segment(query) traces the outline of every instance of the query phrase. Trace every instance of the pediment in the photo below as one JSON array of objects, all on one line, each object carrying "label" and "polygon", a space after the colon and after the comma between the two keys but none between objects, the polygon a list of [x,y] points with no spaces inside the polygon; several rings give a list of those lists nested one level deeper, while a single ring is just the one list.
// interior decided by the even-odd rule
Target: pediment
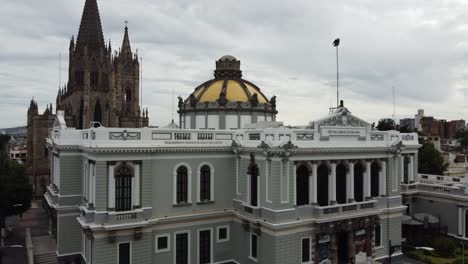
[{"label": "pediment", "polygon": [[345,108],[326,117],[310,123],[309,127],[313,129],[315,128],[319,128],[323,126],[332,127],[370,127],[371,125],[367,122],[353,115]]}]

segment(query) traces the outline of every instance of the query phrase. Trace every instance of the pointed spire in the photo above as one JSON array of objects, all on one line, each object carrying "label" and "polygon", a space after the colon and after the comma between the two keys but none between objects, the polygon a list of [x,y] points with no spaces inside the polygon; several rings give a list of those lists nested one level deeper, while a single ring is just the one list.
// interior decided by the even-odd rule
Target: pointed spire
[{"label": "pointed spire", "polygon": [[89,53],[99,53],[99,51],[105,47],[104,40],[99,12],[97,2],[97,0],[86,0],[81,21],[78,35],[76,44],[76,48],[82,52],[86,46]]},{"label": "pointed spire", "polygon": [[[125,55],[123,56],[127,56],[131,58],[131,54],[132,54],[129,37],[128,30],[128,26],[126,25],[125,28],[124,38],[123,41],[121,49],[121,52]],[[129,22],[125,21],[126,24],[128,23]]]}]

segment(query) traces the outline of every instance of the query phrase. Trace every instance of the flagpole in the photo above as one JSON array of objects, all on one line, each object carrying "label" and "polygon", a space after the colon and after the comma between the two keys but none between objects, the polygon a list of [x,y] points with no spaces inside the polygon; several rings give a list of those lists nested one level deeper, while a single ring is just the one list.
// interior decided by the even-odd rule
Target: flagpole
[{"label": "flagpole", "polygon": [[337,108],[339,105],[339,57],[338,46],[340,45],[336,45],[336,59],[337,75],[337,84],[336,82],[337,88]]}]

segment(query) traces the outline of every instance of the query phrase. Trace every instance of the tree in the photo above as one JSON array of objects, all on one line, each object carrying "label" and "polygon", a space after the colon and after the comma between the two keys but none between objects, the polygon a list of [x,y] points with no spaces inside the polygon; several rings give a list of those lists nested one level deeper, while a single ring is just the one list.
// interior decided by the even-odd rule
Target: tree
[{"label": "tree", "polygon": [[468,148],[468,130],[460,130],[456,133],[455,137],[458,141],[462,150]]},{"label": "tree", "polygon": [[9,137],[10,136],[0,135],[0,228],[5,227],[5,217],[12,215],[21,214],[30,208],[32,199],[32,187],[26,174],[26,170],[24,166],[19,164],[15,161],[9,160],[6,153],[6,149],[8,145]]},{"label": "tree", "polygon": [[448,164],[444,162],[444,160],[440,152],[436,148],[435,150],[434,144],[428,141],[424,141],[422,146],[419,150],[418,160],[419,166],[419,173],[431,174],[438,175],[442,175],[448,166]]},{"label": "tree", "polygon": [[385,119],[380,119],[376,128],[380,131],[396,130],[396,126],[394,120],[387,118],[383,118]]}]

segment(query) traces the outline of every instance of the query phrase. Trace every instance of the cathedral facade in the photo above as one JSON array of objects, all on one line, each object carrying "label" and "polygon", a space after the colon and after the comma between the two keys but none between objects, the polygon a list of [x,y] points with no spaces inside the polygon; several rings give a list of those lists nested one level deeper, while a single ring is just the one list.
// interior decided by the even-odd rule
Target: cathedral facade
[{"label": "cathedral facade", "polygon": [[[140,68],[138,55],[132,51],[127,26],[125,29],[122,44],[118,51],[112,52],[111,43],[105,44],[98,6],[96,0],[86,0],[77,38],[70,39],[69,52],[68,82],[58,90],[55,110],[63,110],[66,115],[68,126],[85,129],[98,123],[102,126],[109,127],[143,127],[148,126],[148,112],[141,109],[139,88],[140,80]],[[40,195],[44,191],[37,182],[41,182],[44,175],[48,175],[49,168],[45,152],[45,141],[54,119],[53,108],[48,105],[44,114],[39,115],[36,101],[32,100],[28,112],[28,156],[31,157],[30,163],[35,184],[36,194]]]}]

